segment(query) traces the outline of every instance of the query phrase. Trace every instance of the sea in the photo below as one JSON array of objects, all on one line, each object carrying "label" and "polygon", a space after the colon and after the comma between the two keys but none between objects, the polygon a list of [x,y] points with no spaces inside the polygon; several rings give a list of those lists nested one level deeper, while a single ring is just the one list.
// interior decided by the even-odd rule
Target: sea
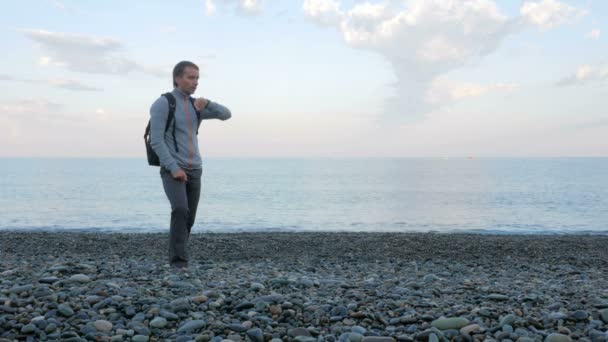
[{"label": "sea", "polygon": [[[239,232],[407,232],[505,234],[608,234],[608,158],[368,158],[362,159],[302,158],[204,158],[202,192],[194,232],[234,233]],[[77,231],[142,233],[153,232],[168,232],[170,207],[163,190],[158,168],[149,166],[142,158],[0,158],[0,230],[31,231]]]}]

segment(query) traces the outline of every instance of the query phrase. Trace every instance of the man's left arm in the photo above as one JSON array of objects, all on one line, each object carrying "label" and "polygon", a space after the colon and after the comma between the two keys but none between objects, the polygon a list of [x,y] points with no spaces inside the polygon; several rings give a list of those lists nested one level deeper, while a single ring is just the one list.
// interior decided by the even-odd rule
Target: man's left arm
[{"label": "man's left arm", "polygon": [[210,119],[215,119],[226,120],[231,118],[231,111],[226,107],[220,104],[206,99],[199,98],[195,100],[195,107],[199,110],[201,110],[201,120]]}]

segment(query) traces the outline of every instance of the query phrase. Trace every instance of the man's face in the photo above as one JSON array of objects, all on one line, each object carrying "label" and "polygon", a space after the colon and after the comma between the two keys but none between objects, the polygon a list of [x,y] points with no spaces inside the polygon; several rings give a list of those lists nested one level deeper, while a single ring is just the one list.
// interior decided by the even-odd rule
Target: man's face
[{"label": "man's face", "polygon": [[199,75],[199,71],[192,67],[186,67],[182,75],[175,77],[175,82],[177,83],[177,87],[185,93],[189,95],[193,94],[196,90],[198,83]]}]

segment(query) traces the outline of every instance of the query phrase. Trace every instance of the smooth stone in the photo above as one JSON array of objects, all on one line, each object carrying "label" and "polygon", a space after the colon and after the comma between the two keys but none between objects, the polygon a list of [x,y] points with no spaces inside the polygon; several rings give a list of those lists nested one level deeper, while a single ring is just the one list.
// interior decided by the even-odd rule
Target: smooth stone
[{"label": "smooth stone", "polygon": [[21,333],[27,334],[32,333],[36,331],[36,327],[32,324],[27,324],[22,327],[20,331],[21,331]]},{"label": "smooth stone", "polygon": [[92,305],[102,301],[103,299],[105,299],[100,296],[94,295],[90,295],[92,296],[87,296],[85,299],[86,302]]},{"label": "smooth stone", "polygon": [[177,312],[184,311],[188,311],[190,308],[190,303],[188,299],[186,298],[181,298],[179,299],[173,300],[170,304],[172,311]]},{"label": "smooth stone", "polygon": [[536,342],[536,340],[532,338],[528,337],[521,337],[517,339],[517,342]]},{"label": "smooth stone", "polygon": [[298,328],[294,328],[289,330],[288,333],[288,335],[293,337],[300,336],[311,336],[310,332],[307,329],[299,327]]},{"label": "smooth stone", "polygon": [[251,329],[247,330],[246,334],[249,339],[253,342],[264,342],[264,335],[262,330],[258,328],[253,328],[255,329]]},{"label": "smooth stone", "polygon": [[192,301],[197,304],[203,303],[207,301],[209,298],[207,296],[201,295],[200,296],[196,296],[192,297]]},{"label": "smooth stone", "polygon": [[26,285],[25,285],[13,287],[9,290],[9,293],[19,294],[25,292],[30,291],[33,287],[33,285],[32,284],[28,284]]},{"label": "smooth stone", "polygon": [[483,308],[485,309],[480,309],[478,313],[479,313],[480,316],[485,317],[490,317],[492,316],[491,312],[487,309]]},{"label": "smooth stone", "polygon": [[604,309],[600,311],[600,316],[603,322],[604,320],[604,323],[608,323],[608,309]]},{"label": "smooth stone", "polygon": [[428,342],[439,342],[439,340],[436,334],[432,333],[431,333],[428,338]]},{"label": "smooth stone", "polygon": [[50,323],[46,326],[45,331],[48,335],[49,334],[53,332],[57,329],[57,325],[54,323]]},{"label": "smooth stone", "polygon": [[317,342],[317,339],[312,337],[306,336],[295,336],[292,341],[295,342]]},{"label": "smooth stone", "polygon": [[352,332],[358,333],[362,335],[366,333],[367,329],[363,328],[365,327],[357,326],[353,326],[351,329]]},{"label": "smooth stone", "polygon": [[431,326],[435,327],[441,330],[455,329],[459,329],[468,325],[469,324],[469,320],[464,318],[458,317],[454,317],[450,318],[442,318],[435,320],[431,323]]},{"label": "smooth stone", "polygon": [[230,341],[238,342],[242,342],[242,339],[240,335],[233,334],[229,334],[226,339]]},{"label": "smooth stone", "polygon": [[548,317],[554,320],[562,320],[567,318],[568,317],[565,313],[561,312],[553,312],[549,314]]},{"label": "smooth stone", "polygon": [[59,280],[59,278],[54,276],[50,276],[48,277],[44,277],[39,279],[40,284],[41,283],[50,284],[54,283]]},{"label": "smooth stone", "polygon": [[509,297],[505,295],[497,294],[491,294],[487,296],[487,299],[498,301],[505,301],[509,299]]},{"label": "smooth stone", "polygon": [[205,325],[205,321],[203,320],[193,320],[187,322],[179,328],[178,328],[177,332],[180,333],[191,333],[204,327]]},{"label": "smooth stone", "polygon": [[361,342],[395,342],[395,339],[391,337],[377,336],[364,336]]},{"label": "smooth stone", "polygon": [[113,325],[111,322],[104,320],[96,320],[93,324],[96,330],[102,332],[107,333],[111,331],[113,327]]},{"label": "smooth stone", "polygon": [[160,314],[160,316],[167,319],[168,320],[177,320],[180,318],[175,313],[165,310],[161,310],[159,314]]},{"label": "smooth stone", "polygon": [[72,275],[69,279],[70,281],[82,283],[87,283],[91,281],[90,277],[87,276],[83,274],[74,274],[76,275]]},{"label": "smooth stone", "polygon": [[162,317],[155,317],[149,324],[151,327],[156,328],[164,328],[168,323],[166,319]]},{"label": "smooth stone", "polygon": [[127,307],[125,310],[125,315],[128,317],[132,317],[136,315],[136,313],[135,308],[131,307]]},{"label": "smooth stone", "polygon": [[512,314],[509,314],[502,318],[499,324],[499,327],[502,327],[506,325],[512,325],[515,321],[517,317],[516,316]]},{"label": "smooth stone", "polygon": [[59,305],[57,309],[60,314],[67,317],[70,317],[74,315],[74,312],[68,305],[62,304],[60,305]]},{"label": "smooth stone", "polygon": [[212,339],[211,338],[210,336],[206,334],[201,334],[203,335],[197,335],[195,339],[196,342],[208,342]]},{"label": "smooth stone", "polygon": [[131,341],[136,342],[147,342],[149,341],[149,337],[144,335],[136,335],[131,338]]},{"label": "smooth stone", "polygon": [[480,325],[476,324],[472,324],[461,328],[460,331],[461,334],[466,335],[470,335],[471,333],[478,332],[481,330]]},{"label": "smooth stone", "polygon": [[578,310],[573,313],[572,312],[571,318],[577,321],[583,321],[588,319],[589,315],[589,313],[583,310]]},{"label": "smooth stone", "polygon": [[428,274],[424,276],[423,281],[428,283],[429,282],[433,282],[439,280],[440,280],[440,278],[432,274]]},{"label": "smooth stone", "polygon": [[414,340],[414,339],[407,335],[399,335],[397,338],[398,341],[401,342],[413,342]]},{"label": "smooth stone", "polygon": [[235,307],[235,310],[240,311],[247,309],[249,309],[255,307],[255,304],[252,302],[246,301],[241,303]]},{"label": "smooth stone", "polygon": [[355,332],[351,332],[348,334],[348,338],[349,342],[361,342],[363,335]]},{"label": "smooth stone", "polygon": [[571,338],[569,336],[557,333],[551,333],[545,338],[544,342],[572,342]]},{"label": "smooth stone", "polygon": [[265,289],[265,286],[263,284],[255,282],[252,282],[250,288],[253,291],[259,291]]},{"label": "smooth stone", "polygon": [[231,324],[228,326],[228,330],[229,329],[236,332],[244,332],[248,329],[243,326],[244,325],[238,324]]}]

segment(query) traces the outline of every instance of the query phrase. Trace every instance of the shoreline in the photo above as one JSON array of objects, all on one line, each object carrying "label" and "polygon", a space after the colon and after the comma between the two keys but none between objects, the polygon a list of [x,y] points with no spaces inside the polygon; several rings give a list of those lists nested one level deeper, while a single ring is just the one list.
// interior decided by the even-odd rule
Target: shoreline
[{"label": "shoreline", "polygon": [[187,272],[173,272],[166,263],[168,233],[29,232],[0,231],[0,341],[26,340],[177,341],[253,341],[344,342],[483,341],[530,342],[607,341],[608,335],[608,235],[500,235],[444,233],[303,232],[193,233],[190,242],[190,265]]}]

